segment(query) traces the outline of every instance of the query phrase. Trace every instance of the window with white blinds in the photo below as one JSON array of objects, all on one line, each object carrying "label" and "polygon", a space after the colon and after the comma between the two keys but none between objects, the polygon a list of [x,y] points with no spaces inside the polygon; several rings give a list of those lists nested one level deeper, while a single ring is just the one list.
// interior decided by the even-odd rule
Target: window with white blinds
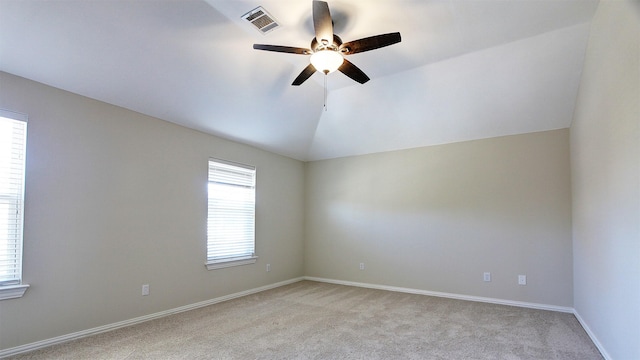
[{"label": "window with white blinds", "polygon": [[15,285],[21,284],[22,258],[23,203],[25,166],[26,132],[26,115],[0,110],[0,288]]},{"label": "window with white blinds", "polygon": [[230,162],[216,159],[209,159],[208,186],[208,212],[207,235],[207,268],[214,269],[252,263],[256,262],[255,249],[255,195],[256,173],[255,167]]}]

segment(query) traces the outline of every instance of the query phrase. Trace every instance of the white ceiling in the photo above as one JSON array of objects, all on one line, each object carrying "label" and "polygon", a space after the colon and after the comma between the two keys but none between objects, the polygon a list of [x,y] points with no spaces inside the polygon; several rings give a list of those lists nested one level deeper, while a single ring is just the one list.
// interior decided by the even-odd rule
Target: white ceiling
[{"label": "white ceiling", "polygon": [[[313,35],[310,1],[265,0],[261,1],[54,1],[0,0],[0,70],[212,134],[302,160],[316,160],[568,127],[572,119],[591,20],[599,0],[343,0],[329,1],[335,32],[345,41],[396,31],[402,34],[402,43],[347,57],[373,80],[361,86],[340,73],[328,74],[327,111],[323,109],[323,75],[318,73],[298,88],[289,84],[308,63],[308,56],[252,50],[253,43],[308,47]],[[257,6],[262,6],[281,23],[281,27],[264,36],[239,17]]]}]

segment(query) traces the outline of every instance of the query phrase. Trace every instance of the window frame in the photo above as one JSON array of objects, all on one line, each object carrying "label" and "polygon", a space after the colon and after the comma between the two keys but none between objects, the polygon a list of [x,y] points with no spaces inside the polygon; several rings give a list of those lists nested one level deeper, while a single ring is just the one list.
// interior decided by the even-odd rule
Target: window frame
[{"label": "window frame", "polygon": [[19,298],[23,296],[29,286],[23,283],[22,269],[24,253],[23,249],[24,229],[24,201],[26,178],[27,129],[28,115],[6,110],[0,108],[0,117],[13,121],[24,123],[24,138],[21,138],[22,142],[19,154],[21,161],[20,168],[9,167],[9,171],[19,170],[21,178],[17,195],[8,192],[6,196],[2,193],[0,196],[10,199],[15,198],[14,203],[17,210],[17,224],[15,246],[16,244],[17,274],[17,279],[11,279],[0,282],[0,300]]},{"label": "window frame", "polygon": [[[257,171],[255,166],[230,161],[217,158],[208,158],[208,165],[207,190],[207,238],[206,245],[207,255],[205,264],[208,270],[213,270],[237,266],[252,264],[256,262],[258,258],[256,254],[256,195]],[[236,188],[240,191],[249,190],[251,194],[251,210],[249,219],[242,219],[250,221],[251,237],[251,242],[252,248],[245,247],[244,249],[251,249],[251,255],[245,251],[230,256],[222,257],[216,257],[212,255],[214,243],[214,236],[211,231],[212,214],[212,210],[216,209],[212,204],[212,198],[210,191],[212,186],[217,186],[222,187],[227,186],[231,189]],[[217,182],[212,176],[213,167],[224,173],[224,169],[228,169],[229,173],[236,172],[245,178],[244,181],[240,179],[238,183],[232,180],[221,182],[219,177]],[[250,173],[251,179],[251,185],[246,184],[246,180]],[[246,223],[242,223],[243,231],[246,231]],[[246,242],[246,238],[240,240]]]}]

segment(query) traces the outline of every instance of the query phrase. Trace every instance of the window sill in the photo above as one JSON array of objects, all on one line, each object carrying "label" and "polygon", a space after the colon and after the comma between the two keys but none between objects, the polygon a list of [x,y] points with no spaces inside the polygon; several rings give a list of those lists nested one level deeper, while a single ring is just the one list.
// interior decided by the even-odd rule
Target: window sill
[{"label": "window sill", "polygon": [[29,287],[29,285],[24,284],[22,285],[18,285],[0,286],[0,300],[3,300],[17,298],[21,298]]},{"label": "window sill", "polygon": [[215,262],[210,262],[205,264],[208,270],[213,270],[231,267],[245,265],[252,264],[256,262],[258,257],[254,256],[252,257],[247,257],[228,260],[223,260]]}]

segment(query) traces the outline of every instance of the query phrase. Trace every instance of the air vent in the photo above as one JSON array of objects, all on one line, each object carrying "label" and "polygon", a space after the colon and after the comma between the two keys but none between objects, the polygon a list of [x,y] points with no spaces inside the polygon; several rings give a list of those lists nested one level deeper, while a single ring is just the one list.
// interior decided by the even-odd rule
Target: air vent
[{"label": "air vent", "polygon": [[265,34],[277,28],[279,25],[274,18],[265,10],[261,7],[258,7],[243,15],[242,18],[247,21],[251,23],[260,33]]}]

